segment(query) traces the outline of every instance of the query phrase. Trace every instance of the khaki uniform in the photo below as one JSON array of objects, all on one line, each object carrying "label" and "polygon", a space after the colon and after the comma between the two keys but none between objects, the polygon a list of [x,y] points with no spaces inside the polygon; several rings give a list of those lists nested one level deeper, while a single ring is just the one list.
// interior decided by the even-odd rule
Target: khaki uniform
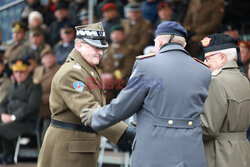
[{"label": "khaki uniform", "polygon": [[207,35],[217,32],[219,26],[223,18],[224,14],[224,1],[220,0],[207,0],[203,3],[202,0],[191,0],[187,12],[186,16],[183,23],[185,29],[193,31],[195,34],[191,39],[191,40],[196,42],[200,42],[201,39]]},{"label": "khaki uniform", "polygon": [[25,42],[26,41],[21,41],[23,42],[17,43],[16,42],[7,47],[6,52],[5,50],[4,57],[8,58],[7,59],[9,64],[12,63],[10,62],[16,59],[20,56],[20,53],[24,46]]},{"label": "khaki uniform", "polygon": [[[89,65],[82,57],[79,52],[73,49],[66,61],[55,75],[52,84],[50,99],[50,107],[52,114],[52,119],[60,121],[82,125],[80,118],[81,110],[85,108],[95,108],[99,105],[105,105],[105,98],[103,92],[103,90],[99,89],[97,81],[90,82],[91,79],[100,79],[100,76],[96,68]],[[116,144],[128,126],[125,123],[121,122],[113,126],[97,133],[89,133],[75,130],[75,131],[66,129],[58,128],[51,125],[48,129],[41,149],[38,161],[38,167],[67,167],[71,166],[78,167],[96,167],[99,153],[100,135],[107,137],[112,142]],[[76,82],[84,84],[78,87],[73,87]]]},{"label": "khaki uniform", "polygon": [[45,43],[43,43],[39,46],[38,47],[36,50],[33,50],[30,43],[28,42],[23,46],[23,50],[22,48],[19,58],[23,58],[29,56],[31,56],[31,58],[34,58],[39,65],[41,61],[41,59],[40,55],[42,51],[46,49],[46,50],[50,50],[51,49],[50,45],[49,45]]},{"label": "khaki uniform", "polygon": [[58,71],[59,67],[57,64],[55,64],[49,69],[45,69],[45,67],[41,65],[36,68],[33,75],[33,82],[42,86],[42,99],[40,107],[40,114],[42,118],[47,118],[51,116],[51,113],[49,107],[49,98],[51,90],[51,83],[54,76],[57,71]]},{"label": "khaki uniform", "polygon": [[[107,91],[106,98],[108,103],[114,98],[115,98],[118,93],[122,88],[126,86],[126,80],[130,77],[135,60],[136,55],[134,55],[133,51],[133,46],[124,40],[121,44],[111,44],[107,51],[103,56],[99,68],[100,69],[102,73],[110,73],[114,75],[114,80],[111,81],[111,83],[108,83],[106,91]],[[119,84],[115,82],[118,80],[122,78],[121,83],[123,84]]]},{"label": "khaki uniform", "polygon": [[206,155],[207,167],[250,167],[250,146],[249,142],[246,137],[246,132],[250,124],[250,87],[249,82],[246,77],[241,74],[235,61],[231,61],[224,65],[221,72],[217,76],[212,76],[212,80],[210,85],[208,97],[205,103],[204,112],[201,116],[201,120],[203,131],[203,137]]},{"label": "khaki uniform", "polygon": [[127,42],[131,44],[132,45],[136,55],[142,54],[144,48],[149,44],[152,33],[153,25],[148,21],[142,18],[141,17],[132,27],[131,21],[128,19],[122,20],[122,26],[124,27],[124,31],[127,39]]},{"label": "khaki uniform", "polygon": [[8,90],[9,85],[11,84],[11,80],[5,75],[1,77],[0,78],[0,93],[1,91],[0,96],[0,104],[4,98],[5,97]]}]

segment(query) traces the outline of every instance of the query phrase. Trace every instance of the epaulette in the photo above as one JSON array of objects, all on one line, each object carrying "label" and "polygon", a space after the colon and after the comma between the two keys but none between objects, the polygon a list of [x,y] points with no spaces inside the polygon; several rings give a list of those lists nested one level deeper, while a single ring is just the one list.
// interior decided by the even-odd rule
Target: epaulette
[{"label": "epaulette", "polygon": [[209,68],[209,66],[205,64],[205,63],[200,60],[196,58],[192,57],[194,60],[204,65]]},{"label": "epaulette", "polygon": [[139,60],[137,59],[142,59],[151,57],[155,56],[155,53],[149,53],[151,54],[137,56],[136,59]]}]

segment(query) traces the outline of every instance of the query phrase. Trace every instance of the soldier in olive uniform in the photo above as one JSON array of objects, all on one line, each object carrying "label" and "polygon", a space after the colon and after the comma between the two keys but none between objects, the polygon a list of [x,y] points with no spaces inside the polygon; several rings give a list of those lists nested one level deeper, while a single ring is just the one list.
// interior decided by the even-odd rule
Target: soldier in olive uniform
[{"label": "soldier in olive uniform", "polygon": [[5,57],[10,65],[12,61],[18,58],[20,53],[23,48],[24,47],[26,34],[27,28],[26,24],[22,22],[13,22],[12,27],[13,27],[12,31],[12,35],[13,43],[8,46],[7,49],[4,54],[4,59]]},{"label": "soldier in olive uniform", "polygon": [[57,71],[58,71],[59,67],[60,66],[55,63],[55,56],[52,50],[50,49],[45,49],[47,50],[43,50],[41,54],[41,59],[42,65],[41,65],[37,67],[36,68],[33,74],[33,82],[37,84],[40,84],[42,88],[42,99],[40,107],[40,115],[42,120],[43,126],[42,135],[42,139],[44,136],[45,132],[47,129],[50,123],[51,113],[49,107],[49,98],[51,90],[51,83],[54,76]]},{"label": "soldier in olive uniform", "polygon": [[39,108],[41,96],[41,89],[40,85],[34,84],[32,78],[28,69],[28,62],[22,61],[23,60],[18,60],[12,65],[12,69],[14,74],[15,82],[10,85],[7,93],[0,106],[1,123],[0,126],[0,138],[2,143],[4,158],[3,156],[2,163],[4,164],[13,163],[14,144],[13,142],[20,134],[25,133],[32,131],[35,127],[35,122],[37,119]]},{"label": "soldier in olive uniform", "polygon": [[41,64],[41,58],[40,56],[42,51],[47,49],[51,49],[50,45],[46,44],[44,40],[44,31],[40,28],[35,28],[37,29],[32,29],[29,35],[29,42],[25,43],[25,44],[22,49],[20,53],[19,58],[25,59],[29,61],[30,64],[29,69],[31,71],[33,71],[34,70],[36,66]]},{"label": "soldier in olive uniform", "polygon": [[128,42],[133,46],[135,53],[133,54],[138,55],[143,53],[143,49],[148,45],[152,36],[152,32],[153,26],[149,21],[145,20],[142,16],[141,7],[139,4],[135,3],[132,3],[126,6],[127,12],[129,19],[122,20],[122,26],[124,27],[124,31],[126,35]]},{"label": "soldier in olive uniform", "polygon": [[201,116],[201,120],[203,132],[203,138],[205,149],[207,164],[208,167],[234,167],[238,166],[243,167],[250,167],[250,144],[246,137],[246,132],[250,124],[250,87],[248,79],[240,72],[236,60],[239,53],[239,49],[237,45],[237,40],[226,34],[214,34],[206,37],[202,40],[200,44],[205,54],[205,62],[210,68],[212,72],[212,78],[209,90],[208,98],[205,100],[204,112]]},{"label": "soldier in olive uniform", "polygon": [[107,41],[105,39],[105,33],[101,22],[92,24],[76,27],[77,33],[77,37],[75,40],[75,47],[69,55],[65,63],[61,67],[52,80],[52,85],[50,99],[50,107],[52,114],[52,122],[46,133],[38,161],[38,167],[67,167],[71,166],[78,167],[96,167],[99,153],[100,135],[107,137],[112,142],[121,146],[130,146],[131,141],[133,140],[134,132],[128,125],[123,122],[121,122],[111,127],[101,131],[95,131],[91,128],[84,126],[81,122],[80,116],[81,112],[84,108],[95,108],[105,105],[105,101],[104,92],[100,83],[99,82],[101,78],[96,66],[99,64],[104,49],[108,47]]},{"label": "soldier in olive uniform", "polygon": [[135,56],[133,53],[133,46],[129,43],[126,40],[123,27],[120,25],[116,25],[111,28],[111,39],[112,43],[107,50],[107,51],[102,58],[99,68],[101,70],[101,74],[102,78],[106,84],[107,98],[107,103],[109,103],[112,99],[116,97],[120,90],[126,85],[126,81],[129,77],[132,71],[133,66],[135,61]]}]

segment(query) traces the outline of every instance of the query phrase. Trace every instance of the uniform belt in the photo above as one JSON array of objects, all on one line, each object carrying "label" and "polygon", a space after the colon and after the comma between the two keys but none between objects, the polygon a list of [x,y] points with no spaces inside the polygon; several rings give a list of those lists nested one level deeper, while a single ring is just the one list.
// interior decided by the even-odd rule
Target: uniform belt
[{"label": "uniform belt", "polygon": [[217,139],[222,140],[246,140],[247,138],[247,133],[245,132],[237,132],[227,133],[223,133],[221,132],[217,138]]},{"label": "uniform belt", "polygon": [[155,126],[159,126],[171,128],[181,128],[186,129],[186,128],[190,129],[192,128],[199,127],[200,125],[200,118],[198,117],[193,119],[185,118],[173,118],[159,117],[155,117],[154,120],[154,124]]},{"label": "uniform belt", "polygon": [[89,127],[82,125],[71,123],[59,121],[58,120],[52,119],[51,122],[52,126],[65,129],[71,130],[75,130],[84,132],[93,133],[97,133],[90,127]]}]

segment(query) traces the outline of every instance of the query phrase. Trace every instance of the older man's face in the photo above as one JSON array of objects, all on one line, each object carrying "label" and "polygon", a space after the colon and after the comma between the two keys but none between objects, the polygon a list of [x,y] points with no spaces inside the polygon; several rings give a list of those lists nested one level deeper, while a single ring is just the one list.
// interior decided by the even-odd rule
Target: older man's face
[{"label": "older man's face", "polygon": [[81,43],[81,45],[79,46],[77,50],[81,53],[82,57],[92,66],[95,66],[99,64],[102,56],[104,54],[104,50],[100,48],[95,47],[91,45],[85,43]]},{"label": "older man's face", "polygon": [[29,75],[29,71],[27,70],[25,71],[15,71],[13,72],[15,80],[19,83],[21,83],[25,81],[28,77]]},{"label": "older man's face", "polygon": [[227,61],[227,56],[225,54],[218,52],[216,53],[207,53],[205,54],[205,58],[204,62],[207,66],[208,65],[212,72],[216,70],[221,68]]}]

